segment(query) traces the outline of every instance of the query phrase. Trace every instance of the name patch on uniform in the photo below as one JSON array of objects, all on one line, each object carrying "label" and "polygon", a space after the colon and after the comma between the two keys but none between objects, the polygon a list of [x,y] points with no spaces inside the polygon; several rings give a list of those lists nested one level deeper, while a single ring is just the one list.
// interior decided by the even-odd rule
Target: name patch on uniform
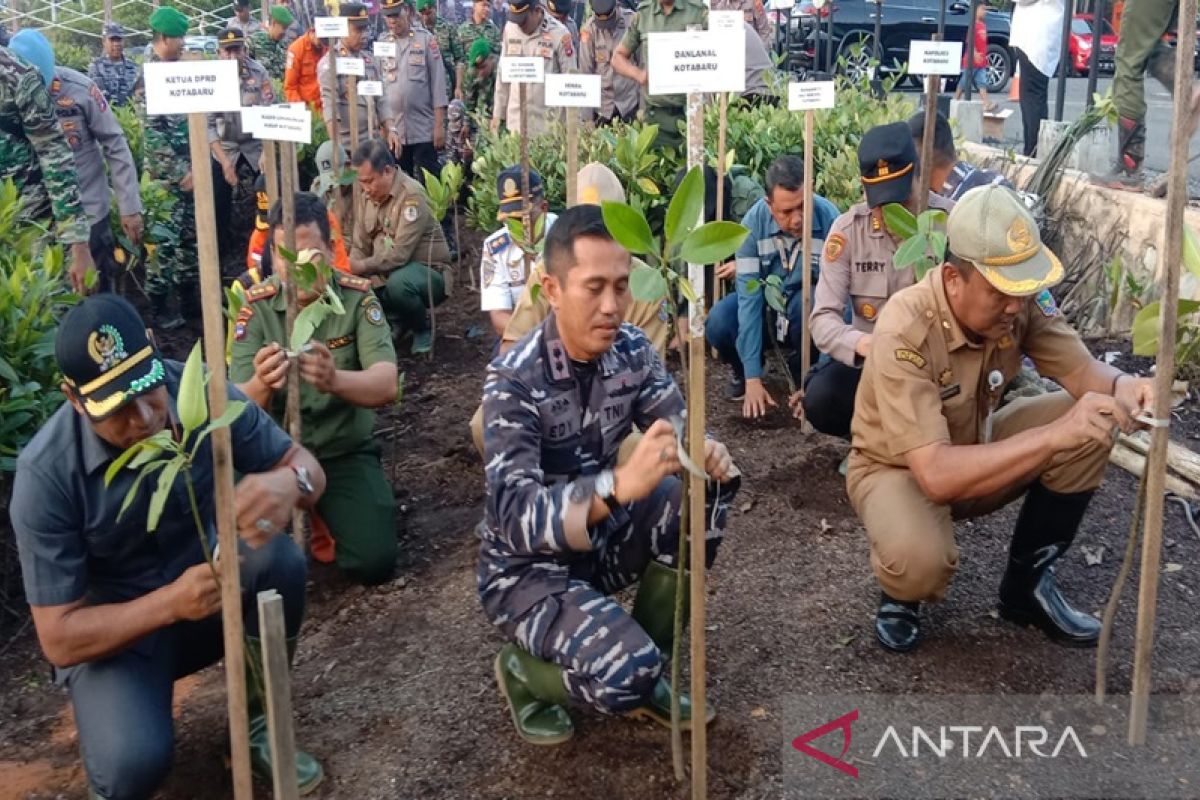
[{"label": "name patch on uniform", "polygon": [[924,356],[914,350],[905,348],[899,348],[894,351],[895,360],[911,363],[921,370],[926,366],[927,362]]},{"label": "name patch on uniform", "polygon": [[1034,300],[1043,315],[1049,317],[1056,315],[1058,310],[1055,300],[1051,292],[1047,289],[1037,294]]},{"label": "name patch on uniform", "polygon": [[543,430],[547,440],[553,442],[565,440],[576,433],[578,428],[578,415],[575,411],[570,397],[566,395],[560,395],[538,403],[539,416],[541,417]]},{"label": "name patch on uniform", "polygon": [[860,261],[854,263],[854,271],[861,273],[883,273],[887,264],[881,261]]},{"label": "name patch on uniform", "polygon": [[511,240],[507,232],[502,232],[501,235],[496,237],[487,244],[488,250],[493,256],[497,256],[510,246]]},{"label": "name patch on uniform", "polygon": [[835,260],[840,256],[844,249],[846,241],[842,234],[836,233],[831,235],[826,242],[824,250],[825,258],[831,261]]}]

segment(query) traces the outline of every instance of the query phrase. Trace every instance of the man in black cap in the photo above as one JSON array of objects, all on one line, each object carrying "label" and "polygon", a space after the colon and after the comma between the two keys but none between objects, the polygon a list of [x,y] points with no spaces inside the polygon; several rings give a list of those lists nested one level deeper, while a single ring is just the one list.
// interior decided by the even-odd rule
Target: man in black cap
[{"label": "man in black cap", "polygon": [[[20,556],[26,595],[43,652],[55,668],[55,680],[69,689],[92,798],[142,798],[150,796],[169,771],[174,749],[172,698],[174,681],[221,659],[223,645],[219,587],[200,542],[203,535],[209,550],[215,545],[212,438],[201,441],[185,476],[167,467],[152,476],[155,487],[140,484],[137,469],[120,468],[107,480],[115,459],[132,446],[156,436],[195,438],[196,432],[182,429],[179,394],[184,365],[161,358],[135,308],[119,296],[103,294],[84,300],[64,316],[55,339],[56,359],[65,379],[60,387],[68,399],[19,455],[10,514]],[[325,476],[316,460],[275,425],[265,411],[248,402],[230,426],[235,469],[242,475],[234,499],[239,538],[241,577],[248,660],[260,658],[255,595],[273,588],[283,597],[289,646],[294,649],[304,612],[305,560],[284,530],[295,506],[312,507],[325,489]],[[269,778],[271,762],[261,686],[251,677],[262,670],[248,663],[251,759],[256,773]],[[310,791],[322,779],[322,767],[307,754],[296,753],[300,791]],[[165,492],[158,528],[148,531],[148,509]],[[246,397],[230,384],[229,401],[246,403]],[[193,521],[197,515],[206,525],[201,533]]]},{"label": "man in black cap", "polygon": [[[793,409],[802,401],[805,416],[818,431],[837,436],[848,436],[863,361],[869,351],[875,322],[890,296],[915,282],[913,269],[896,270],[891,262],[901,240],[884,225],[883,206],[898,203],[915,214],[918,208],[917,153],[907,123],[899,122],[871,128],[859,143],[858,156],[866,202],[855,205],[833,223],[820,259],[820,276],[814,293],[813,310],[809,320],[813,343],[824,356],[805,378],[803,390],[792,397]],[[926,208],[949,211],[953,202],[929,192]],[[844,321],[847,305],[851,310],[851,322]]]},{"label": "man in black cap", "polygon": [[262,23],[252,16],[250,9],[250,0],[235,0],[234,5],[235,15],[227,21],[226,27],[240,30],[246,39],[264,29]]},{"label": "man in black cap", "polygon": [[[508,0],[508,20],[502,31],[502,56],[539,57],[545,59],[545,72],[561,74],[576,72],[577,62],[574,44],[570,33],[564,26],[544,11],[538,0]],[[520,132],[520,93],[515,85],[496,79],[495,94],[491,124],[492,131],[498,131],[502,121],[509,131]],[[560,110],[549,111],[546,106],[544,84],[527,84],[525,96],[527,108],[528,134],[531,139],[545,132],[551,119],[563,120]]]},{"label": "man in black cap", "polygon": [[93,60],[89,68],[88,75],[100,88],[108,102],[113,105],[122,105],[128,102],[131,97],[139,75],[139,68],[133,61],[124,56],[123,50],[124,28],[117,23],[109,23],[104,26],[103,55]]},{"label": "man in black cap", "polygon": [[546,8],[549,14],[570,32],[573,44],[578,49],[580,38],[579,28],[572,16],[574,8],[573,0],[546,0]]},{"label": "man in black cap", "polygon": [[630,123],[636,116],[640,103],[641,87],[633,80],[615,72],[612,62],[613,56],[631,24],[634,14],[631,9],[618,5],[616,0],[590,0],[592,14],[584,24],[579,34],[579,67],[581,73],[601,75],[601,106],[592,112],[597,124],[610,124],[618,119]]}]

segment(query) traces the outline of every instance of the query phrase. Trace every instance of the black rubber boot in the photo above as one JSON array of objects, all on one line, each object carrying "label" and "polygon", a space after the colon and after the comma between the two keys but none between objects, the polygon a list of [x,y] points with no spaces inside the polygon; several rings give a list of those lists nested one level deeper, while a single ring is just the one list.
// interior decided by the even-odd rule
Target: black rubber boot
[{"label": "black rubber boot", "polygon": [[1000,587],[1000,616],[1011,621],[1039,628],[1055,641],[1068,646],[1095,647],[1099,637],[1102,624],[1093,617],[1073,608],[1062,595],[1055,582],[1054,565],[1067,551],[1074,539],[1093,492],[1062,494],[1051,491],[1038,482],[1030,488],[1018,517],[1010,550],[1008,566]]},{"label": "black rubber boot", "polygon": [[875,622],[876,637],[880,644],[890,651],[903,653],[911,651],[919,644],[921,635],[919,610],[921,605],[917,602],[900,601],[890,597],[886,592],[881,592],[880,601]]}]

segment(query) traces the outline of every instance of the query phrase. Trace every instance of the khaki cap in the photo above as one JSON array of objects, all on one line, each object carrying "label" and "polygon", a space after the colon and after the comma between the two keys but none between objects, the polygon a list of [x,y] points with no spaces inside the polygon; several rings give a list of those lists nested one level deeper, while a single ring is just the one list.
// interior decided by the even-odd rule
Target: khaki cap
[{"label": "khaki cap", "polygon": [[1032,296],[1057,284],[1064,278],[1064,270],[1058,257],[1042,244],[1036,222],[1019,197],[1012,189],[999,185],[989,185],[970,190],[956,203],[947,220],[947,233],[950,251],[959,258],[968,261],[999,291],[1009,296]]},{"label": "khaki cap", "polygon": [[626,195],[619,181],[610,168],[597,162],[591,162],[583,167],[579,172],[577,178],[577,187],[578,203],[583,204],[599,205],[604,202],[626,202]]}]

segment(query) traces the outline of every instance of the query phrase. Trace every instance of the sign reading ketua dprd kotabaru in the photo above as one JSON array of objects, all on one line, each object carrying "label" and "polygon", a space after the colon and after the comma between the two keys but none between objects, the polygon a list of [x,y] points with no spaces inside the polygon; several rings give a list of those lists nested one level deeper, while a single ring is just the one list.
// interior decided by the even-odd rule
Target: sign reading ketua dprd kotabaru
[{"label": "sign reading ketua dprd kotabaru", "polygon": [[149,115],[205,113],[214,113],[238,110],[242,104],[237,61],[206,61],[150,62],[143,65],[146,108]]}]

